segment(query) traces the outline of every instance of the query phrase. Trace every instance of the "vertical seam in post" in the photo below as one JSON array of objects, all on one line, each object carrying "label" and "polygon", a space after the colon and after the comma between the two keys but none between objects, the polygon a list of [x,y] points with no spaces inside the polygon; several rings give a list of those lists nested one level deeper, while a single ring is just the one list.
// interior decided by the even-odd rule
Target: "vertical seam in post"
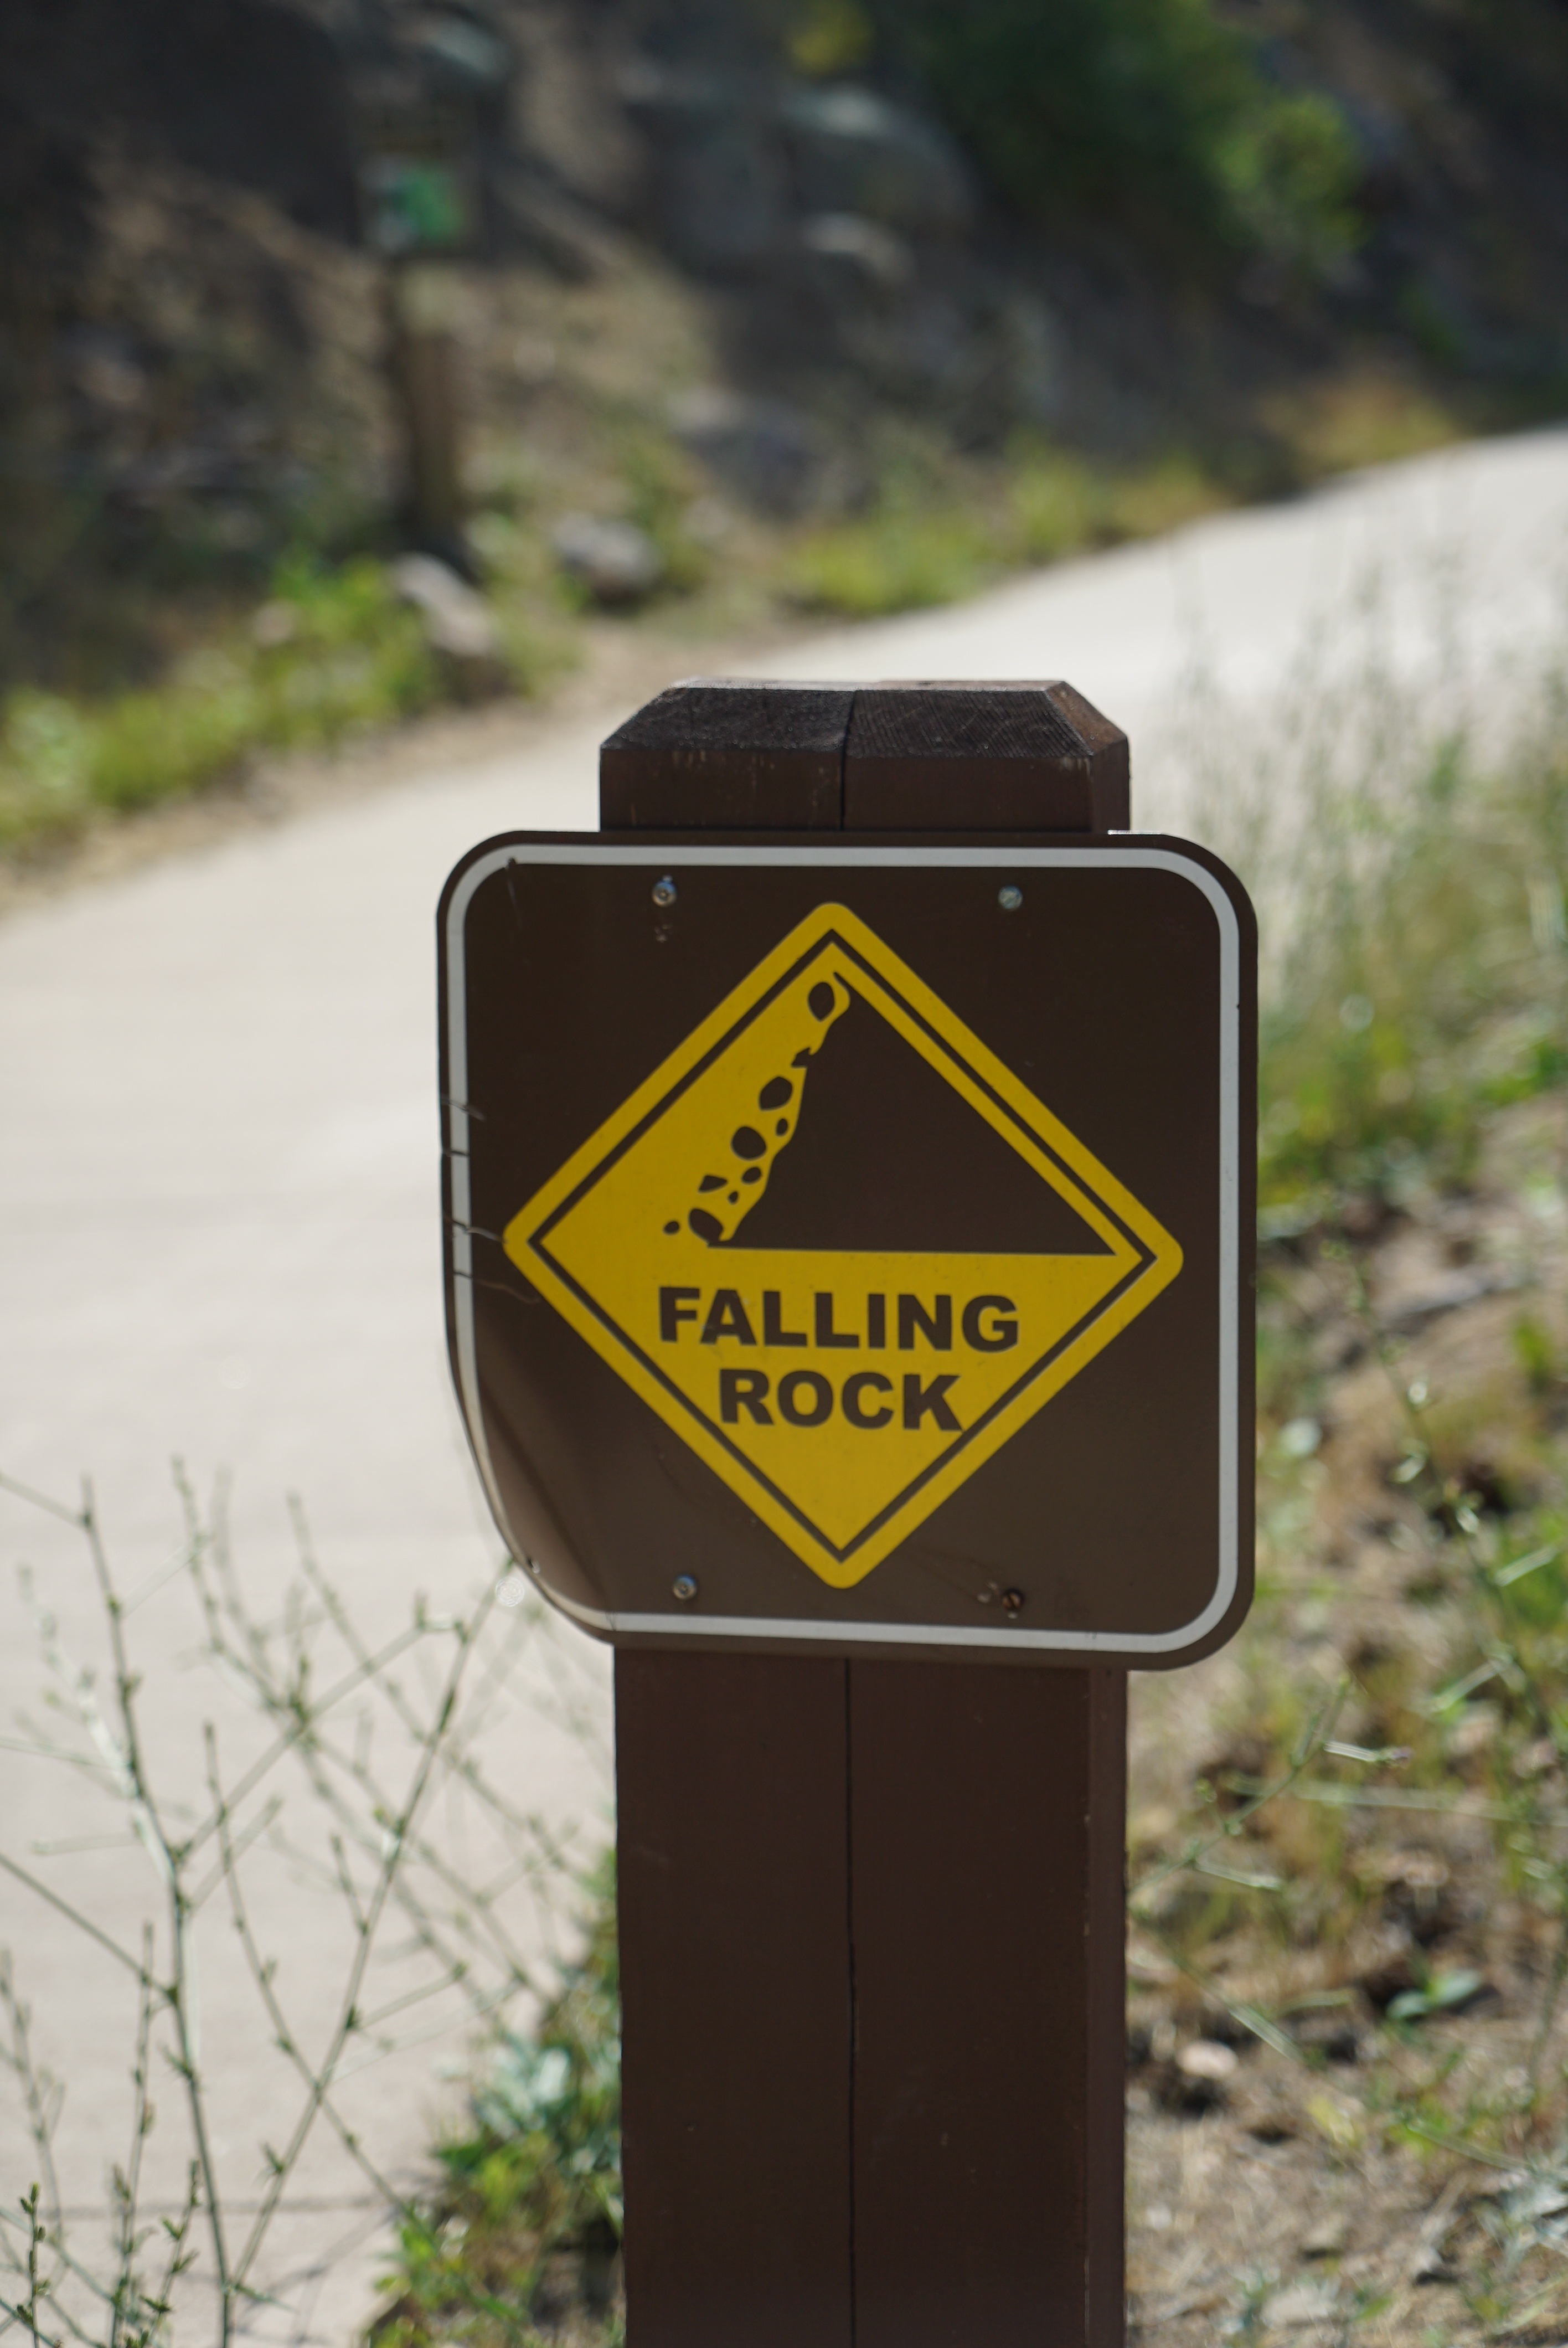
[{"label": "vertical seam in post", "polygon": [[1099,2017],[1094,1993],[1098,1951],[1100,1894],[1097,1840],[1100,1827],[1097,1798],[1102,1770],[1099,1673],[1092,1665],[1084,1674],[1084,1746],[1087,1766],[1085,1774],[1082,1908],[1084,1925],[1083,1989],[1085,2033],[1083,2172],[1083,2276],[1082,2334],[1086,2348],[1100,2348],[1095,2321],[1098,2311],[1096,2239],[1096,2092],[1100,2085]]},{"label": "vertical seam in post", "polygon": [[858,2013],[856,1995],[854,1917],[853,1748],[852,1663],[846,1658],[843,1664],[845,1700],[845,1792],[846,1974],[848,2036],[847,2098],[848,2171],[847,2209],[849,2302],[848,2332],[850,2348],[855,2348],[857,2326],[857,2302],[856,2256],[856,2105]]},{"label": "vertical seam in post", "polygon": [[[1091,2185],[1100,2179],[1112,2140],[1124,2147],[1126,1853],[1126,1721],[1128,1674],[1112,1666],[1091,1668],[1086,1676],[1089,1708],[1086,1742],[1089,1759],[1085,1893],[1088,2021],[1085,2175]],[[1102,2204],[1091,2190],[1085,2207],[1085,2339],[1089,2348],[1119,2348],[1125,2338],[1124,2148],[1117,2167],[1122,2180],[1109,2207],[1110,2227],[1102,2231]],[[1100,2142],[1099,2125],[1107,2128],[1106,2142]],[[1112,2129],[1110,2105],[1114,2101],[1116,2117]],[[1097,1985],[1107,2001],[1102,2010]]]},{"label": "vertical seam in post", "polygon": [[[847,2168],[846,2220],[849,2298],[848,2330],[849,2348],[855,2348],[857,2329],[856,2226],[857,2147],[856,2142],[856,2066],[858,2027],[854,1908],[853,1664],[847,1657],[844,1660],[845,1912],[845,1916],[847,2014],[847,2070],[846,2091]],[[839,747],[836,828],[842,831],[845,827],[848,748],[858,695],[852,690]]]}]

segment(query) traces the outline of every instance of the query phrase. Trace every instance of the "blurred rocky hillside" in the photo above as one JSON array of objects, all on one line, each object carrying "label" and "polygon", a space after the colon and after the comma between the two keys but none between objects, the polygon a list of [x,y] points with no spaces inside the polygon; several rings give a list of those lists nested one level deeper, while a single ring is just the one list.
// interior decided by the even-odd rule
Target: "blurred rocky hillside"
[{"label": "blurred rocky hillside", "polygon": [[285,550],[393,546],[400,484],[396,407],[387,392],[388,281],[422,251],[442,265],[404,280],[456,344],[475,496],[656,524],[661,499],[694,503],[693,543],[753,520],[787,525],[864,504],[897,438],[981,457],[1029,439],[1122,463],[1187,449],[1235,495],[1288,486],[1312,469],[1378,453],[1377,427],[1484,428],[1553,410],[1568,385],[1568,22],[1556,0],[1258,0],[1217,16],[1186,0],[11,0],[0,21],[0,519],[10,549],[0,594],[0,668],[83,686],[156,662],[200,612],[255,596]]}]

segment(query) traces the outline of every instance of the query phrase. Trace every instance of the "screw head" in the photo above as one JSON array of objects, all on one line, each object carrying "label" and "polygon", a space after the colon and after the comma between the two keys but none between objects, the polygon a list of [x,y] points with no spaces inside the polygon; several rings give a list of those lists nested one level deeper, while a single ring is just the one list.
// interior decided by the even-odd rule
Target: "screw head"
[{"label": "screw head", "polygon": [[661,877],[654,883],[651,893],[654,903],[661,908],[670,906],[676,901],[677,892],[675,882],[671,877],[666,875]]},{"label": "screw head", "polygon": [[999,891],[999,903],[1003,910],[1009,911],[1019,910],[1022,901],[1022,891],[1015,884],[1005,884]]},{"label": "screw head", "polygon": [[1010,1618],[1015,1618],[1021,1612],[1025,1601],[1023,1592],[1015,1587],[1003,1591],[1001,1598],[1002,1610]]},{"label": "screw head", "polygon": [[698,1585],[694,1577],[686,1572],[676,1576],[672,1584],[673,1594],[681,1602],[690,1602],[697,1597]]}]

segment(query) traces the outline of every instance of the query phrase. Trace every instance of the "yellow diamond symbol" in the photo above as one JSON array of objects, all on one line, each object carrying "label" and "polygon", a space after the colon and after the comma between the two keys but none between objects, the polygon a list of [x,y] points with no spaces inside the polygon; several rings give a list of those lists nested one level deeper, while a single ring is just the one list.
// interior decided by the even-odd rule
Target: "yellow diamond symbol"
[{"label": "yellow diamond symbol", "polygon": [[[1181,1270],[1182,1250],[1157,1220],[866,924],[844,906],[823,904],[792,931],[511,1220],[504,1235],[507,1255],[595,1351],[825,1582],[845,1589],[864,1578],[1139,1314]],[[935,1079],[964,1128],[957,1148],[890,1169],[860,1145],[876,1128],[886,1088],[928,1098]],[[995,1214],[976,1213],[963,1160],[968,1147],[999,1202]],[[995,1247],[950,1244],[966,1200]]]}]

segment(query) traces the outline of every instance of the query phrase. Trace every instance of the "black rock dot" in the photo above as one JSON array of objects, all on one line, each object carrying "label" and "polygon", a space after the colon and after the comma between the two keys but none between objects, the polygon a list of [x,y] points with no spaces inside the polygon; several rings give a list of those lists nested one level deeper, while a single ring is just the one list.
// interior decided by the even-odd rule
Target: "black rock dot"
[{"label": "black rock dot", "polygon": [[667,1235],[672,1235],[678,1233],[680,1227],[678,1220],[671,1220],[665,1224],[664,1231]]},{"label": "black rock dot", "polygon": [[743,1181],[747,1184],[753,1184],[762,1179],[762,1170],[759,1167],[753,1166],[746,1169],[742,1178]]},{"label": "black rock dot", "polygon": [[744,1159],[754,1159],[762,1157],[766,1153],[767,1145],[763,1136],[753,1128],[743,1124],[733,1134],[731,1146],[735,1155]]},{"label": "black rock dot", "polygon": [[738,1203],[740,1192],[733,1190],[728,1195],[728,1203]]},{"label": "black rock dot", "polygon": [[700,1192],[710,1192],[725,1187],[725,1179],[710,1173],[702,1176],[699,1184]]},{"label": "black rock dot", "polygon": [[702,1209],[693,1209],[687,1219],[692,1233],[711,1245],[723,1236],[723,1225],[715,1216]]},{"label": "black rock dot", "polygon": [[759,1107],[764,1110],[777,1110],[791,1099],[794,1088],[789,1079],[783,1077],[775,1077],[765,1083],[759,1095]]},{"label": "black rock dot", "polygon": [[793,1057],[791,1066],[804,1068],[815,1056],[810,1047],[804,1047]]},{"label": "black rock dot", "polygon": [[781,1117],[776,1121],[775,1131],[780,1138],[785,1136],[790,1128],[788,1117]]},{"label": "black rock dot", "polygon": [[820,1020],[825,1020],[831,1015],[835,1006],[836,998],[833,986],[823,981],[813,986],[808,996],[808,1006],[814,1015]]}]

